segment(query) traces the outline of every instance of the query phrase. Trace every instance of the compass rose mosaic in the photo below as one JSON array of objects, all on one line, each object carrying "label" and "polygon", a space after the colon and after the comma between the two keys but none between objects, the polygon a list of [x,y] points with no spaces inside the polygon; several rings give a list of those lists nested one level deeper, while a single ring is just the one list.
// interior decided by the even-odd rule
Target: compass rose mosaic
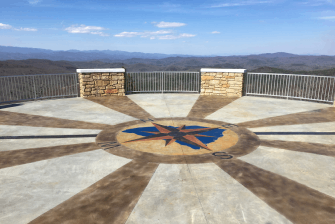
[{"label": "compass rose mosaic", "polygon": [[224,122],[212,121],[201,119],[188,118],[178,119],[166,119],[162,118],[153,120],[128,122],[123,124],[124,126],[118,129],[104,130],[97,137],[97,143],[107,151],[113,154],[130,158],[144,158],[147,160],[155,162],[176,163],[190,163],[184,159],[191,159],[194,163],[206,163],[218,158],[225,159],[232,159],[251,152],[259,146],[258,139],[256,135],[244,128],[240,128],[236,126],[228,125]]}]

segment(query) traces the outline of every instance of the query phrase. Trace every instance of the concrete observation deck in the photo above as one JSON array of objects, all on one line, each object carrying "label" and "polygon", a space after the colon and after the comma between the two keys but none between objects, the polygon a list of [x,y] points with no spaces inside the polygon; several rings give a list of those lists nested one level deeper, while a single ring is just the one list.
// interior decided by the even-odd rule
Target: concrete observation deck
[{"label": "concrete observation deck", "polygon": [[235,224],[322,223],[335,223],[335,107],[326,104],[259,97],[226,98],[219,96],[201,96],[197,94],[136,94],[125,96],[120,96],[58,99],[0,105],[0,224],[83,223],[172,224],[201,223]]}]

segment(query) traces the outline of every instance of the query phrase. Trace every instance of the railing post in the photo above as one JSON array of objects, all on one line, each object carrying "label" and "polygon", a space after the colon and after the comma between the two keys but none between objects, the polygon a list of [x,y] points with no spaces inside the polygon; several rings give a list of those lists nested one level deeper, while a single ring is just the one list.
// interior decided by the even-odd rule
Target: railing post
[{"label": "railing post", "polygon": [[289,79],[287,87],[287,93],[286,91],[287,95],[287,101],[288,99],[289,94],[288,94],[290,89],[289,88],[290,83],[291,79],[291,75],[289,75]]},{"label": "railing post", "polygon": [[163,95],[164,83],[163,76],[163,72],[160,72],[161,76],[161,85],[162,93]]},{"label": "railing post", "polygon": [[35,101],[36,99],[36,89],[34,75],[33,77],[33,81],[34,93],[35,98],[34,96]]}]

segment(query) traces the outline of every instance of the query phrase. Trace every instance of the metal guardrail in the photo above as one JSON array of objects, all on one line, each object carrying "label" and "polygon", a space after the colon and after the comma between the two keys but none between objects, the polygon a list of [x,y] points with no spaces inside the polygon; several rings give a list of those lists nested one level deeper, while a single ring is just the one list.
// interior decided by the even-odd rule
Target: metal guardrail
[{"label": "metal guardrail", "polygon": [[332,103],[334,102],[335,88],[335,77],[331,76],[302,75],[292,74],[285,74],[263,73],[247,73],[245,84],[246,95],[265,96],[271,96],[276,97],[297,99]]},{"label": "metal guardrail", "polygon": [[74,97],[78,97],[78,77],[77,73],[69,73],[67,74],[56,74],[34,75],[5,76],[0,76],[0,103],[7,102],[28,100],[49,98]]},{"label": "metal guardrail", "polygon": [[197,93],[200,92],[200,72],[168,72],[166,71],[162,72],[156,71],[158,72],[126,72],[126,83],[125,87],[126,89],[126,93],[136,93],[143,92],[154,93],[191,92]]}]

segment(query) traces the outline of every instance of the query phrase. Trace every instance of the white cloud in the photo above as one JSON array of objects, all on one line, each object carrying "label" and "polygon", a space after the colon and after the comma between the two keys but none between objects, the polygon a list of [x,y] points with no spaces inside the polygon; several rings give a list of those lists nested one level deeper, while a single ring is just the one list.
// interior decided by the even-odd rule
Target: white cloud
[{"label": "white cloud", "polygon": [[106,30],[106,28],[94,26],[90,26],[80,25],[81,26],[75,25],[73,25],[64,29],[69,33],[82,33],[98,35],[103,36],[110,36],[100,31],[105,30]]},{"label": "white cloud", "polygon": [[160,30],[158,31],[154,31],[138,32],[122,32],[113,36],[118,37],[131,37],[140,36],[146,38],[144,37],[149,37],[151,38],[149,39],[154,39],[150,37],[153,37],[154,37],[158,35],[172,33],[172,31],[164,30]]},{"label": "white cloud", "polygon": [[197,36],[193,34],[189,34],[183,33],[184,34],[176,35],[170,35],[160,36],[157,38],[162,39],[174,39],[185,38]]},{"label": "white cloud", "polygon": [[213,31],[212,34],[220,34],[220,32],[218,31]]},{"label": "white cloud", "polygon": [[252,5],[263,4],[270,3],[273,1],[240,1],[242,2],[238,2],[224,3],[210,6],[210,8],[228,7],[245,6]]},{"label": "white cloud", "polygon": [[34,5],[35,4],[36,4],[42,1],[43,0],[28,0],[29,3]]},{"label": "white cloud", "polygon": [[19,31],[37,31],[37,29],[33,28],[21,28],[23,27],[19,28],[15,28],[8,24],[6,24],[0,23],[0,29],[9,29]]},{"label": "white cloud", "polygon": [[37,29],[33,28],[21,28],[17,29],[19,28],[14,28],[14,30],[19,31],[37,31]]},{"label": "white cloud", "polygon": [[[197,35],[184,33],[177,35],[172,35],[173,31],[169,30],[160,30],[158,31],[154,31],[136,32],[122,32],[113,36],[118,37],[134,37],[139,36],[143,38],[158,39],[177,39],[182,38],[193,37]],[[168,35],[162,35],[164,34],[170,34]]]},{"label": "white cloud", "polygon": [[12,29],[12,26],[7,24],[0,23],[0,29]]},{"label": "white cloud", "polygon": [[318,17],[318,19],[327,20],[335,20],[335,16],[326,16],[322,17]]},{"label": "white cloud", "polygon": [[154,23],[156,27],[163,28],[178,27],[179,27],[187,25],[185,23],[173,22],[165,22],[163,21],[158,23],[156,22],[152,22],[153,25]]}]

